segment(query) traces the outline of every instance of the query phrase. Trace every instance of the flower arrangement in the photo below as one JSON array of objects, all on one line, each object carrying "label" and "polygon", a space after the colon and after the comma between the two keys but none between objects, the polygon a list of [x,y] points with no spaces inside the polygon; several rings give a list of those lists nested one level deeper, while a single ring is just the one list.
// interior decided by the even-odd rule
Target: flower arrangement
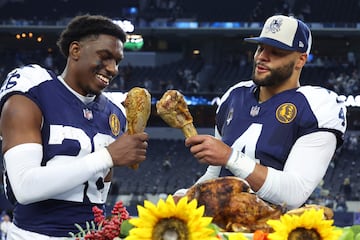
[{"label": "flower arrangement", "polygon": [[[111,218],[105,218],[103,211],[99,208],[95,206],[92,209],[94,216],[94,220],[90,223],[86,223],[87,228],[83,229],[79,224],[75,224],[78,229],[79,229],[79,233],[76,234],[70,233],[71,237],[75,238],[77,240],[83,239],[86,240],[112,240],[117,237],[127,236],[127,233],[124,226],[129,225],[125,223],[130,217],[128,212],[124,206],[122,201],[118,201],[114,206],[111,212]],[[123,227],[124,230],[120,229]]]},{"label": "flower arrangement", "polygon": [[75,239],[94,240],[113,240],[117,239],[136,240],[195,240],[199,239],[206,240],[297,240],[303,239],[312,240],[353,240],[357,234],[357,228],[351,227],[340,228],[333,225],[334,221],[325,219],[323,209],[310,208],[306,210],[299,215],[291,214],[284,214],[277,220],[268,220],[267,224],[272,227],[273,232],[269,233],[265,232],[259,230],[251,234],[235,233],[223,233],[216,225],[212,223],[212,218],[204,216],[204,206],[198,206],[196,198],[189,202],[186,197],[182,198],[176,203],[171,195],[167,196],[166,200],[160,199],[156,205],[145,199],[144,206],[137,205],[139,217],[131,218],[120,200],[115,204],[110,218],[105,218],[102,211],[96,207],[93,208],[94,216],[94,222],[89,223],[86,230],[79,228],[80,232],[72,235]]}]

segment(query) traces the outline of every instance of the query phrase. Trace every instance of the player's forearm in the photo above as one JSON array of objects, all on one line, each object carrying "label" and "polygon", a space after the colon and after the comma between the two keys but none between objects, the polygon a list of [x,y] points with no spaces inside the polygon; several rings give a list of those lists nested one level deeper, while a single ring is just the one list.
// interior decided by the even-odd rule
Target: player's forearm
[{"label": "player's forearm", "polygon": [[300,176],[293,173],[282,172],[272,168],[268,168],[268,172],[267,179],[263,185],[257,193],[261,198],[270,202],[274,204],[281,205],[289,209],[291,209],[299,207],[306,201],[313,191],[316,184],[305,179]]},{"label": "player's forearm", "polygon": [[283,171],[276,170],[272,168],[268,168],[268,173],[265,181],[263,185],[257,193],[262,198],[276,204],[285,204],[289,209],[301,206],[309,197],[321,180],[325,174],[336,148],[336,138],[334,134],[329,132],[317,132],[303,136],[296,142],[289,155]]},{"label": "player's forearm", "polygon": [[27,204],[48,199],[59,194],[67,191],[89,180],[94,174],[112,167],[112,162],[111,157],[107,150],[103,149],[78,159],[72,159],[66,163],[62,164],[52,164],[45,166],[41,166],[42,154],[42,145],[33,143],[29,143],[19,145],[10,149],[4,154],[5,166],[13,191],[18,202],[22,204]]},{"label": "player's forearm", "polygon": [[249,184],[252,190],[256,192],[257,191],[262,187],[266,179],[268,172],[268,167],[258,164],[256,164],[254,171],[245,179]]}]

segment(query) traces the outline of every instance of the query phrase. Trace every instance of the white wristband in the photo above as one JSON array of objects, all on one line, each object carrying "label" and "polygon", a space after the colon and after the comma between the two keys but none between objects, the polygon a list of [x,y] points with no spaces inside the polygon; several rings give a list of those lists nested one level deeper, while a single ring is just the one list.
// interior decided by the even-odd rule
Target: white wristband
[{"label": "white wristband", "polygon": [[251,158],[246,155],[240,151],[235,150],[233,149],[232,153],[225,167],[231,171],[234,175],[243,179],[245,179],[254,171],[256,164],[256,162]]}]

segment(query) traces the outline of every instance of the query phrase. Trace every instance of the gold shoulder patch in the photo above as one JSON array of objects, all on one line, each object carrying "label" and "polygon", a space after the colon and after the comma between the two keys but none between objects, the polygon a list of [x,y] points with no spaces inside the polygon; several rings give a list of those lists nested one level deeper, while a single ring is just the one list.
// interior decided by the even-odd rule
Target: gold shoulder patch
[{"label": "gold shoulder patch", "polygon": [[120,122],[116,114],[115,115],[114,113],[109,116],[109,123],[111,130],[113,134],[113,135],[118,136],[120,132]]},{"label": "gold shoulder patch", "polygon": [[283,103],[277,108],[276,113],[276,118],[282,123],[289,123],[292,121],[293,121],[297,114],[297,109],[295,105],[291,103]]}]

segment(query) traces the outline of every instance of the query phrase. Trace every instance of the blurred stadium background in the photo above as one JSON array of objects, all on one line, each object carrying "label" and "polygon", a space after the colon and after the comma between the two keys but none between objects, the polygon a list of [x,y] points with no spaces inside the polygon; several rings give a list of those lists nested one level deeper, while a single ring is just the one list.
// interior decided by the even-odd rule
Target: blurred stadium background
[{"label": "blurred stadium background", "polygon": [[[321,204],[334,208],[336,225],[350,225],[358,221],[360,193],[360,161],[359,157],[360,101],[359,63],[360,59],[360,0],[302,0],[256,0],[252,1],[232,0],[217,1],[213,0],[121,0],[95,1],[73,0],[0,0],[0,80],[4,80],[8,71],[15,67],[31,63],[38,63],[59,73],[63,70],[65,60],[58,51],[55,43],[60,32],[72,17],[79,14],[102,14],[112,18],[128,31],[129,37],[126,47],[125,58],[119,67],[120,73],[106,91],[121,100],[124,93],[134,86],[146,87],[152,94],[154,104],[166,89],[175,88],[180,90],[185,96],[199,132],[212,134],[217,100],[231,84],[250,78],[252,68],[251,63],[254,47],[243,42],[243,38],[259,34],[263,21],[268,17],[276,13],[295,16],[304,20],[313,31],[313,44],[311,57],[302,73],[301,83],[327,87],[342,95],[347,102],[349,126],[344,145],[336,154],[321,184],[308,202]],[[147,130],[151,137],[147,160],[135,171],[128,169],[116,169],[116,175],[108,203],[110,207],[118,198],[124,201],[130,213],[135,213],[135,207],[145,199],[155,200],[180,188],[190,186],[204,171],[206,167],[195,160],[184,145],[180,130],[168,128],[164,122],[157,116],[154,106]],[[11,211],[12,207],[6,200],[2,191],[0,197],[0,210]],[[343,183],[349,180],[345,188]]]}]

